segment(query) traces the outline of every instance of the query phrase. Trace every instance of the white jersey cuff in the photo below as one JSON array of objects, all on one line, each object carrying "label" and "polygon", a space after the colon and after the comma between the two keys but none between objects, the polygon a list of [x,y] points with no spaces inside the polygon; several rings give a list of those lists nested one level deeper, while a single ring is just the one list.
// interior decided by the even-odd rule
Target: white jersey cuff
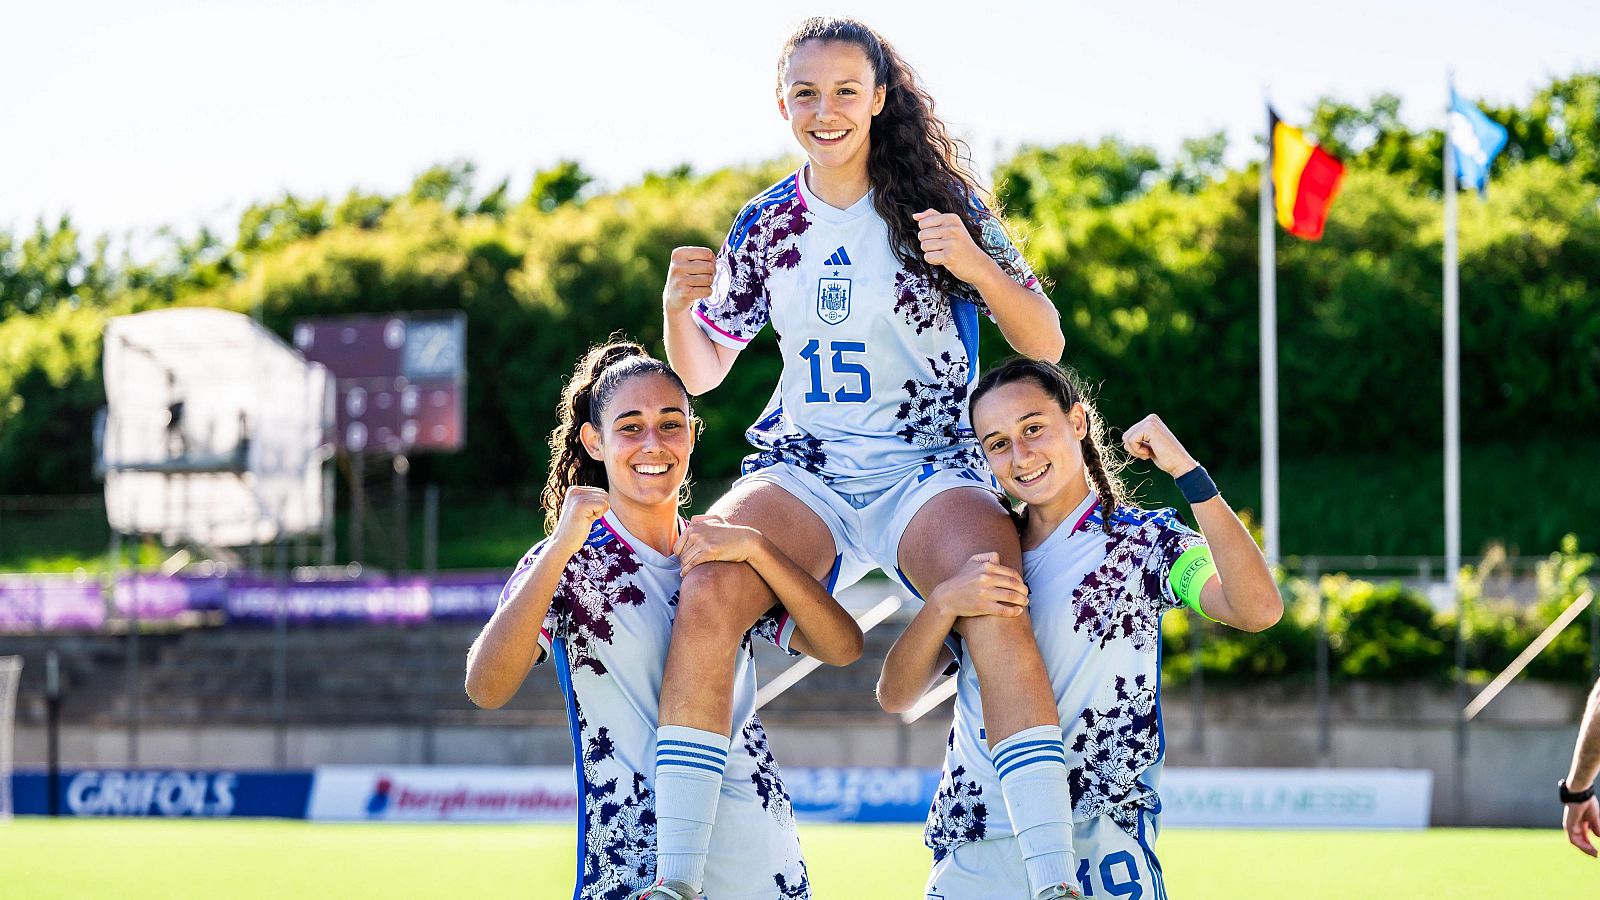
[{"label": "white jersey cuff", "polygon": [[749,339],[743,339],[723,330],[705,316],[700,307],[696,305],[693,310],[694,320],[697,325],[706,336],[719,345],[738,351],[743,349],[749,343]]}]

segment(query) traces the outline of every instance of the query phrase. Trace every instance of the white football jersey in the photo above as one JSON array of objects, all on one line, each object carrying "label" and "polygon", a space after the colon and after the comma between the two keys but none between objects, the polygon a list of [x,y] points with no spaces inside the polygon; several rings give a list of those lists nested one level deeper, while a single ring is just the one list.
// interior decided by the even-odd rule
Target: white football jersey
[{"label": "white football jersey", "polygon": [[[770,321],[775,330],[783,360],[782,376],[764,413],[746,434],[758,452],[745,459],[745,473],[782,461],[801,466],[843,493],[865,493],[886,489],[911,473],[957,467],[987,471],[973,438],[967,415],[967,391],[977,374],[978,315],[987,313],[976,290],[946,298],[923,272],[907,272],[892,251],[887,226],[874,209],[870,192],[847,210],[829,206],[811,194],[802,168],[756,198],[740,213],[719,254],[711,296],[694,304],[697,323],[714,342],[740,350]],[[984,216],[984,244],[1011,278],[1038,292],[1039,281],[993,217]]]},{"label": "white football jersey", "polygon": [[[568,562],[540,634],[541,662],[552,659],[566,701],[580,804],[578,826],[579,877],[574,900],[621,900],[654,880],[655,852],[654,772],[660,689],[681,582],[677,558],[663,556],[627,532],[611,511],[595,522],[585,547]],[[708,897],[809,898],[809,886],[800,852],[792,807],[755,710],[756,674],[748,637],[735,671],[732,738],[706,871]],[[786,649],[793,628],[787,617],[768,615],[752,631]],[[530,549],[502,592],[501,603],[516,594],[547,542]]]},{"label": "white football jersey", "polygon": [[[1033,629],[1050,677],[1061,720],[1076,823],[1107,815],[1132,836],[1138,832],[1140,813],[1159,813],[1157,791],[1164,753],[1159,702],[1161,615],[1181,605],[1168,579],[1174,565],[1187,549],[1205,546],[1203,537],[1183,524],[1173,509],[1151,511],[1119,506],[1110,533],[1104,527],[1093,493],[1038,547],[1022,554]],[[957,701],[942,778],[928,818],[924,840],[939,859],[961,843],[1013,835],[983,726],[983,714],[976,671],[953,636],[950,644],[957,654]]]}]

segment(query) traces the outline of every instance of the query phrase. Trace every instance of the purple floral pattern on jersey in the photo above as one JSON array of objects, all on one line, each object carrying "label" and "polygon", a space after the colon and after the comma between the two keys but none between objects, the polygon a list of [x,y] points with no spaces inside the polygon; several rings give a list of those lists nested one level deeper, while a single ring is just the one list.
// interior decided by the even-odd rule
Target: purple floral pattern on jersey
[{"label": "purple floral pattern on jersey", "polygon": [[1086,576],[1074,595],[1075,629],[1104,647],[1113,640],[1128,639],[1137,651],[1154,653],[1159,645],[1160,614],[1176,605],[1165,582],[1171,566],[1183,551],[1202,542],[1200,536],[1183,528],[1175,530],[1175,514],[1168,510],[1151,512],[1120,506],[1107,537],[1109,547],[1104,563]]},{"label": "purple floral pattern on jersey", "polygon": [[635,575],[640,571],[641,563],[627,546],[609,532],[602,521],[597,523],[589,541],[569,562],[563,573],[552,606],[557,611],[562,636],[567,639],[570,665],[573,669],[586,668],[598,675],[606,675],[605,667],[594,651],[594,644],[611,644],[614,637],[612,611],[620,606],[638,606],[646,603],[646,596]]},{"label": "purple floral pattern on jersey", "polygon": [[950,851],[961,844],[984,839],[988,830],[988,806],[981,787],[976,780],[964,778],[967,773],[963,766],[945,770],[929,812],[924,835],[925,845],[933,851],[935,863],[942,860]]},{"label": "purple floral pattern on jersey", "polygon": [[802,859],[796,866],[796,871],[785,873],[774,873],[774,885],[778,892],[777,897],[783,900],[806,900],[811,896],[810,892],[807,869]]},{"label": "purple floral pattern on jersey", "polygon": [[741,474],[748,474],[784,461],[817,475],[827,482],[831,478],[826,472],[828,458],[821,440],[806,434],[793,434],[775,439],[759,435],[752,429],[746,436],[752,443],[766,448],[744,458],[741,465]]},{"label": "purple floral pattern on jersey", "polygon": [[791,656],[800,656],[799,651],[784,647],[781,642],[781,633],[785,615],[781,606],[775,606],[761,617],[743,639],[743,644],[753,657],[752,638],[766,641]]},{"label": "purple floral pattern on jersey", "polygon": [[991,475],[987,461],[979,447],[970,440],[953,447],[948,453],[938,457],[931,457],[926,460],[939,467],[964,469],[978,473],[981,477],[975,479],[986,486],[991,486]]},{"label": "purple floral pattern on jersey", "polygon": [[770,749],[764,729],[758,716],[753,716],[746,724],[741,734],[744,751],[754,760],[755,768],[750,777],[764,808],[781,827],[794,828],[794,816],[792,802],[783,785],[776,761]]},{"label": "purple floral pattern on jersey", "polygon": [[953,316],[950,304],[940,292],[926,271],[910,272],[902,269],[895,274],[894,292],[895,300],[894,310],[919,334],[931,329],[944,330],[952,326]]},{"label": "purple floral pattern on jersey", "polygon": [[[982,221],[981,229],[983,248],[1012,281],[1037,293],[1043,294],[1039,279],[1020,251],[1006,233],[999,221],[992,216],[985,216]],[[980,312],[990,315],[977,291],[972,291],[970,299],[979,306]]]},{"label": "purple floral pattern on jersey", "polygon": [[583,774],[585,829],[586,845],[580,848],[583,859],[583,877],[580,894],[582,900],[625,900],[634,891],[649,883],[654,876],[656,819],[653,794],[643,774],[635,772],[625,782],[621,777],[604,778],[600,777],[600,763],[615,758],[617,748],[607,728],[601,727],[592,734],[577,699],[572,697],[580,734],[585,735],[580,762]]},{"label": "purple floral pattern on jersey", "polygon": [[908,399],[901,403],[895,414],[896,419],[903,423],[897,434],[909,443],[922,448],[947,447],[962,440],[961,422],[968,391],[968,361],[963,357],[957,357],[946,351],[937,358],[928,359],[933,381],[906,380],[902,386]]},{"label": "purple floral pattern on jersey", "polygon": [[1160,755],[1157,698],[1151,676],[1140,674],[1132,677],[1116,676],[1114,702],[1102,708],[1084,709],[1065,736],[1066,744],[1081,762],[1069,771],[1069,785],[1074,802],[1074,815],[1080,822],[1110,813],[1120,822],[1136,820],[1138,809],[1156,809],[1155,794],[1138,783],[1139,775],[1155,763]]},{"label": "purple floral pattern on jersey", "polygon": [[754,203],[741,212],[717,262],[717,280],[721,296],[713,295],[717,303],[702,301],[697,305],[702,316],[719,330],[745,342],[753,338],[770,318],[766,279],[769,272],[796,268],[800,261],[799,238],[808,229],[810,221],[798,196],[791,194],[788,199]]}]

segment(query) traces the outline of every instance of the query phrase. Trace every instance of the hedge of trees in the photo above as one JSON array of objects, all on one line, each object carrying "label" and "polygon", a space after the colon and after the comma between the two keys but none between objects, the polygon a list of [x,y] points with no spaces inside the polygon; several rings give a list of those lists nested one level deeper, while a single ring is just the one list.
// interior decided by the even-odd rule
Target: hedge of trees
[{"label": "hedge of trees", "polygon": [[[1329,673],[1331,682],[1448,683],[1455,672],[1456,613],[1435,611],[1423,595],[1397,582],[1376,582],[1329,574],[1314,580],[1291,576],[1284,585],[1285,616],[1267,632],[1249,634],[1204,622],[1192,614],[1166,616],[1163,622],[1163,679],[1175,685],[1193,681],[1197,666],[1207,683],[1247,685],[1268,683],[1303,684],[1315,679],[1320,616],[1324,607],[1329,653]],[[1486,589],[1496,563],[1467,569],[1461,580],[1468,679],[1484,682],[1503,670],[1576,599],[1593,588],[1595,554],[1580,551],[1575,536],[1570,535],[1536,567],[1538,598],[1532,605],[1495,597]],[[1591,619],[1600,616],[1600,607],[1592,607],[1563,630],[1528,666],[1523,677],[1556,682],[1590,685],[1596,676],[1597,657],[1590,639]],[[1196,641],[1192,630],[1201,628],[1204,640]]]},{"label": "hedge of trees", "polygon": [[[505,182],[481,186],[468,162],[431,168],[400,195],[282,196],[243,212],[235,235],[167,233],[165,254],[152,262],[113,256],[109,240],[81,234],[68,218],[0,235],[0,493],[92,492],[90,420],[102,402],[99,335],[108,317],[171,305],[212,305],[256,314],[283,335],[299,317],[405,310],[464,309],[469,321],[468,449],[463,455],[417,460],[417,477],[464,489],[531,491],[541,479],[559,381],[582,348],[614,331],[660,346],[659,293],[672,246],[717,245],[741,203],[790,169],[785,161],[713,172],[661,171],[614,190],[598,190],[576,161],[538,173],[527,196],[512,197]],[[1204,454],[1212,471],[1234,474],[1235,495],[1249,506],[1257,447],[1257,171],[1224,165],[1225,139],[1216,134],[1187,142],[1173,159],[1117,140],[1020,149],[994,172],[997,195],[1060,308],[1068,337],[1067,360],[1102,387],[1102,411],[1114,425],[1156,409]],[[1287,486],[1301,463],[1304,476],[1286,512],[1286,547],[1316,553],[1334,508],[1355,507],[1341,535],[1371,552],[1438,552],[1423,520],[1437,505],[1408,497],[1431,479],[1441,433],[1439,132],[1405,126],[1393,96],[1360,105],[1322,101],[1307,129],[1347,163],[1349,174],[1321,243],[1281,238],[1279,256],[1282,431]],[[1600,257],[1600,72],[1551,81],[1525,105],[1488,110],[1513,131],[1484,200],[1464,195],[1461,212],[1463,436],[1495,469],[1468,473],[1469,515],[1478,489],[1495,498],[1469,540],[1499,537],[1549,550],[1558,535],[1593,521],[1594,479],[1563,474],[1568,455],[1600,432],[1600,291],[1592,284]],[[779,368],[768,334],[742,357],[733,379],[698,403],[709,435],[697,455],[697,479],[714,484],[731,476],[745,450],[740,433],[766,400]],[[992,360],[1005,346],[991,328],[983,352]],[[1551,461],[1562,470],[1527,471],[1526,460]]]}]

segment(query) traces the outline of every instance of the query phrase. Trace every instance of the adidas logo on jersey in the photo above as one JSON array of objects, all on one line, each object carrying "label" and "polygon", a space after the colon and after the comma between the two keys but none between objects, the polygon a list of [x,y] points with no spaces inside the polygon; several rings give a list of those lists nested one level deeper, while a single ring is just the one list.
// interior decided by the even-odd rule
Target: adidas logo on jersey
[{"label": "adidas logo on jersey", "polygon": [[844,247],[840,246],[833,253],[825,262],[825,266],[837,267],[851,265],[851,261]]}]

